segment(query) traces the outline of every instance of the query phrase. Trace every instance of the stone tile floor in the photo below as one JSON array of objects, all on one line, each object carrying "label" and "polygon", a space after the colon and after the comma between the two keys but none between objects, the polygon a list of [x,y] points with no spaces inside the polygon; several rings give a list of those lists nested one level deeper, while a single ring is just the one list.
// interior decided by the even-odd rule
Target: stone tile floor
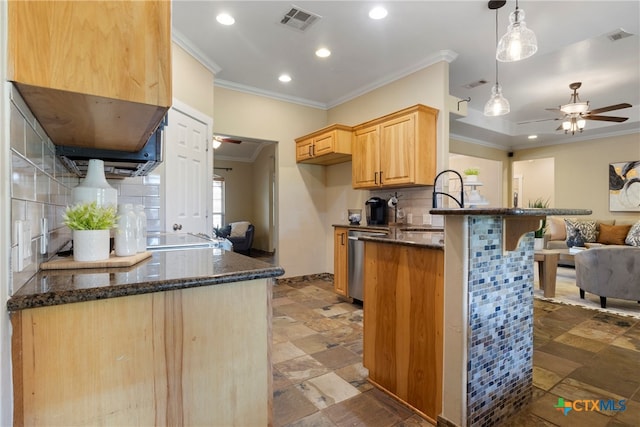
[{"label": "stone tile floor", "polygon": [[[366,381],[367,371],[362,365],[362,307],[341,301],[333,292],[332,281],[309,278],[297,281],[284,280],[273,288],[273,352],[274,426],[320,427],[329,426],[428,426],[432,424],[373,387]],[[503,425],[516,427],[541,426],[640,426],[640,323],[637,319],[538,300],[534,300],[534,390],[531,404]],[[590,400],[625,400],[625,411],[569,411],[567,415],[555,408],[560,397],[567,401]]]}]

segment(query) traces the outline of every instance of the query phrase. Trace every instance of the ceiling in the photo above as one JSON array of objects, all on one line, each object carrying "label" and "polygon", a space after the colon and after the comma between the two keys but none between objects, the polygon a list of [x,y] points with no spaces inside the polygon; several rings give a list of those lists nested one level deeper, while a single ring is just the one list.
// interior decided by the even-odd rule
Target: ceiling
[{"label": "ceiling", "polygon": [[[487,1],[293,1],[201,1],[173,0],[173,20],[174,40],[193,54],[214,72],[216,85],[255,93],[327,109],[444,59],[450,61],[449,94],[459,98],[470,98],[467,117],[461,118],[451,115],[451,137],[511,151],[532,146],[554,144],[640,132],[640,1],[521,1],[518,6],[525,11],[527,26],[535,32],[539,48],[535,55],[523,61],[499,64],[499,81],[512,109],[507,116],[485,117],[482,112],[495,80],[495,11],[489,9]],[[626,102],[633,107],[602,114],[629,117],[623,124],[588,120],[584,132],[573,135],[554,130],[560,125],[555,112],[545,110],[570,102],[569,83],[582,81],[578,94],[582,101],[590,101],[590,109]],[[280,20],[293,5],[322,17],[303,32],[280,24]],[[510,0],[499,12],[498,32],[501,37],[506,31],[509,13],[515,9],[515,1]],[[382,3],[390,12],[384,20],[374,21],[368,17],[369,8]],[[236,23],[231,26],[222,26],[214,19],[222,11],[234,16]],[[606,36],[621,29],[633,35],[613,42]],[[317,58],[313,53],[320,47],[327,47],[333,52],[329,58]],[[290,73],[292,81],[285,84],[278,81],[280,73]],[[486,84],[470,89],[464,85],[486,79]],[[537,140],[526,139],[529,134],[538,134]],[[523,125],[519,122],[552,119]]]}]

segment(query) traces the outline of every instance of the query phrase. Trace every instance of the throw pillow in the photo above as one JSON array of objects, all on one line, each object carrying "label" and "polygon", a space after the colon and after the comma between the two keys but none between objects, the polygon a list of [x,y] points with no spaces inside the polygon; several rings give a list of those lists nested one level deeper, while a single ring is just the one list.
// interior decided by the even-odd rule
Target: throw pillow
[{"label": "throw pillow", "polygon": [[220,238],[226,238],[230,235],[231,231],[231,225],[227,225],[227,226],[218,229],[214,229],[216,236]]},{"label": "throw pillow", "polygon": [[614,245],[624,245],[626,236],[631,228],[631,225],[608,225],[601,223],[600,226],[600,231],[597,240],[598,243]]},{"label": "throw pillow", "polygon": [[250,222],[245,221],[241,221],[239,222],[235,222],[230,224],[231,226],[231,230],[230,237],[244,237],[248,228],[250,224]]},{"label": "throw pillow", "polygon": [[596,220],[579,220],[565,219],[566,231],[567,238],[566,242],[568,247],[579,246],[584,246],[584,243],[589,242],[596,242]]},{"label": "throw pillow", "polygon": [[628,245],[639,247],[640,247],[640,221],[637,221],[631,228],[628,233],[624,242]]},{"label": "throw pillow", "polygon": [[550,240],[566,240],[566,227],[564,222],[562,218],[556,217],[548,217],[547,220],[550,236]]}]

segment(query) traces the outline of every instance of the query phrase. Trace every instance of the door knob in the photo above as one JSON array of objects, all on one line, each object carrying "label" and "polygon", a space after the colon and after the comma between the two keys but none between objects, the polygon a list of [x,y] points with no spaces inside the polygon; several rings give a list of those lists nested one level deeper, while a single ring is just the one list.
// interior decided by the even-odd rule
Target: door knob
[{"label": "door knob", "polygon": [[173,230],[175,231],[180,230],[182,229],[182,225],[180,224],[173,224]]}]

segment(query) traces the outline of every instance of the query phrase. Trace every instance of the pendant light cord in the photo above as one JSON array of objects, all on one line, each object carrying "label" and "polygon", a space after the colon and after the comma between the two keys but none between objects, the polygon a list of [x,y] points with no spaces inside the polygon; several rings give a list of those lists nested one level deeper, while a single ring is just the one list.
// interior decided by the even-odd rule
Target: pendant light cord
[{"label": "pendant light cord", "polygon": [[[495,44],[497,49],[498,43],[498,10],[497,8],[495,9],[496,13],[495,22],[496,20],[495,29]],[[496,81],[496,85],[498,85],[498,61],[496,57],[495,61]]]}]

